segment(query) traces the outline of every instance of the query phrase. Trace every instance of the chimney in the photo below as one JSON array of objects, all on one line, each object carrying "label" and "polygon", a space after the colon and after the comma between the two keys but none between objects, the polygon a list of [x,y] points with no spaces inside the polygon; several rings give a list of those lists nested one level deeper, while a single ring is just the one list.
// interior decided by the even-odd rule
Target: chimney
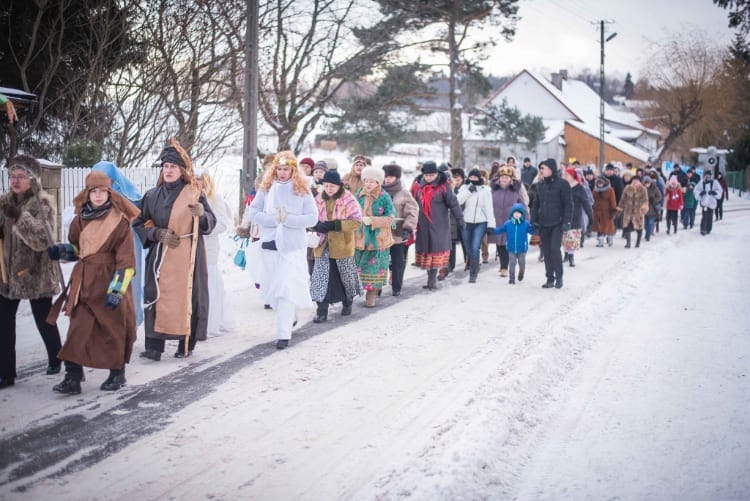
[{"label": "chimney", "polygon": [[568,79],[568,73],[567,69],[560,69],[559,72],[560,75],[563,81]]},{"label": "chimney", "polygon": [[551,82],[558,90],[562,90],[562,83],[563,75],[560,73],[552,73],[551,76]]}]

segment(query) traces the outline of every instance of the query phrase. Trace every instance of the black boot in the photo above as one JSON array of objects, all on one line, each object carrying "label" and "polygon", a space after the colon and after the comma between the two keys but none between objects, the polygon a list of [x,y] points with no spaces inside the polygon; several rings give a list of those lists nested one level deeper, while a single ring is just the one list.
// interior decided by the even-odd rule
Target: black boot
[{"label": "black boot", "polygon": [[641,230],[637,230],[636,233],[637,237],[635,245],[635,246],[637,249],[640,245],[641,239],[643,231]]},{"label": "black boot", "polygon": [[545,284],[542,285],[542,288],[553,288],[555,284],[555,283],[554,279],[548,278]]},{"label": "black boot", "polygon": [[625,248],[630,248],[631,246],[631,233],[629,232],[627,232],[625,237],[626,239],[626,243]]},{"label": "black boot", "polygon": [[437,277],[438,269],[431,269],[427,271],[428,277],[427,285],[423,286],[424,289],[433,290],[437,289]]},{"label": "black boot", "polygon": [[126,385],[125,371],[123,367],[123,369],[111,369],[110,372],[109,377],[104,381],[100,387],[101,390],[106,391],[115,391],[121,388]]},{"label": "black boot", "polygon": [[161,352],[154,350],[150,349],[146,349],[145,351],[140,353],[140,357],[143,358],[149,359],[155,361],[160,361],[161,357]]},{"label": "black boot", "polygon": [[562,277],[558,277],[555,281],[554,283],[554,287],[557,289],[559,289],[563,287],[563,281]]},{"label": "black boot", "polygon": [[353,298],[346,298],[348,299],[342,302],[342,307],[341,314],[342,316],[346,316],[351,315],[352,311],[352,308]]},{"label": "black boot", "polygon": [[80,379],[69,373],[66,373],[64,380],[58,384],[53,387],[53,391],[65,394],[75,395],[81,393]]},{"label": "black boot", "polygon": [[476,283],[477,278],[479,269],[479,263],[478,259],[474,258],[470,258],[470,268],[469,283]]},{"label": "black boot", "polygon": [[322,302],[317,302],[318,305],[316,315],[313,320],[313,323],[324,323],[327,319],[328,307],[328,303]]},{"label": "black boot", "polygon": [[523,281],[523,280],[525,273],[525,269],[524,267],[520,267],[518,275],[518,280],[519,282]]},{"label": "black boot", "polygon": [[571,267],[575,267],[574,258],[574,254],[568,254],[568,259],[570,268]]}]

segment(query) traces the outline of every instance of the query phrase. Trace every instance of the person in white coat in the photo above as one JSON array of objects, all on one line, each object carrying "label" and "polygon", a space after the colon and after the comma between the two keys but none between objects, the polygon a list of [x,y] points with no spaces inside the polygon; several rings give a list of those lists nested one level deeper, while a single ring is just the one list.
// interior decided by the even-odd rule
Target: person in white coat
[{"label": "person in white coat", "polygon": [[277,349],[285,349],[289,344],[292,329],[296,322],[296,308],[313,308],[314,304],[310,295],[306,258],[307,243],[306,228],[314,226],[318,220],[318,212],[306,178],[298,168],[297,159],[291,151],[282,151],[275,155],[272,166],[265,173],[256,195],[249,207],[251,221],[260,225],[260,239],[251,244],[251,256],[248,260],[264,302],[275,310],[277,317]]},{"label": "person in white coat", "polygon": [[702,216],[700,225],[701,235],[708,235],[712,230],[714,211],[717,207],[719,198],[721,199],[723,192],[721,185],[718,181],[712,178],[712,173],[709,169],[705,169],[703,180],[698,183],[694,188],[694,192],[702,209]]},{"label": "person in white coat", "polygon": [[479,168],[474,168],[468,172],[467,182],[459,189],[457,196],[459,204],[464,207],[463,212],[465,224],[463,231],[463,241],[469,255],[469,283],[475,283],[478,275],[479,267],[480,247],[485,233],[492,234],[495,228],[495,220],[491,190],[488,186],[484,185],[484,181]]},{"label": "person in white coat", "polygon": [[233,218],[230,207],[222,197],[216,193],[214,180],[206,170],[196,169],[195,173],[198,187],[206,197],[216,217],[216,225],[211,234],[203,236],[206,249],[208,280],[208,289],[210,298],[207,331],[207,336],[218,336],[228,329],[229,324],[224,307],[224,285],[220,269],[218,265],[220,252],[220,241],[227,230],[233,226]]}]

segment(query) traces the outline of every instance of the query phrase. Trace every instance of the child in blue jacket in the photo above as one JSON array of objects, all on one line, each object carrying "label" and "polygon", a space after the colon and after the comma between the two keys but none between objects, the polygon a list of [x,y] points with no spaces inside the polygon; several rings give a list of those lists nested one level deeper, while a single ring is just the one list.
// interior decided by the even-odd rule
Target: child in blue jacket
[{"label": "child in blue jacket", "polygon": [[515,284],[515,270],[516,262],[518,262],[519,268],[518,281],[522,281],[524,277],[526,260],[526,254],[528,250],[528,235],[533,235],[534,231],[530,223],[525,219],[526,211],[523,204],[517,203],[512,206],[510,213],[510,218],[503,225],[496,228],[494,232],[496,234],[507,233],[507,239],[506,247],[509,254],[509,284]]}]

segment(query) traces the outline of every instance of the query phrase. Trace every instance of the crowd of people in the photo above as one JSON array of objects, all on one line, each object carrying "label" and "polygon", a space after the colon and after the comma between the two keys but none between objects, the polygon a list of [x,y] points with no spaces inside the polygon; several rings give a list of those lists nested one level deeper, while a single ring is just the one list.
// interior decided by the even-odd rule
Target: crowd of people
[{"label": "crowd of people", "polygon": [[[316,307],[313,323],[327,322],[330,306],[341,302],[340,315],[350,315],[355,297],[364,296],[364,305],[373,309],[388,283],[393,296],[401,296],[410,245],[415,245],[415,265],[426,272],[425,290],[433,291],[456,268],[460,246],[469,283],[475,283],[494,249],[498,272],[511,285],[525,280],[527,250],[535,244],[545,268],[544,288],[562,288],[565,264],[576,267],[575,257],[587,238],[596,237],[596,247],[613,247],[619,229],[626,248],[637,248],[657,234],[665,220],[667,236],[694,227],[697,207],[701,207],[700,234],[710,235],[714,221],[723,219],[723,201],[730,196],[723,176],[706,170],[701,178],[692,168],[684,172],[676,165],[667,177],[659,167],[606,164],[602,172],[549,158],[534,166],[527,157],[519,167],[513,158],[467,169],[425,160],[409,186],[403,182],[403,167],[393,163],[377,168],[366,156],[356,155],[345,177],[325,162],[298,158],[290,150],[267,156],[254,193],[250,195],[235,234],[246,239],[249,272],[266,308],[276,312],[276,349],[288,348],[299,309]],[[74,200],[75,211],[65,243],[55,242],[57,215],[54,199],[41,187],[40,164],[30,156],[16,156],[9,161],[10,191],[0,196],[0,389],[14,386],[17,375],[15,354],[16,314],[20,301],[28,299],[48,356],[47,375],[65,370],[64,379],[52,389],[63,394],[80,394],[85,366],[110,370],[100,389],[113,392],[126,384],[125,367],[130,360],[139,324],[144,323],[145,341],[140,357],[155,362],[161,361],[167,339],[179,341],[174,358],[190,357],[198,342],[221,330],[224,301],[221,274],[218,268],[218,235],[231,227],[231,210],[217,194],[210,173],[194,168],[187,152],[174,140],[160,155],[161,172],[157,185],[141,196],[112,162],[99,162],[86,179],[85,187]],[[56,323],[61,311],[71,318],[64,345]],[[76,262],[66,285],[59,261]],[[146,249],[145,267],[139,256]]]}]

